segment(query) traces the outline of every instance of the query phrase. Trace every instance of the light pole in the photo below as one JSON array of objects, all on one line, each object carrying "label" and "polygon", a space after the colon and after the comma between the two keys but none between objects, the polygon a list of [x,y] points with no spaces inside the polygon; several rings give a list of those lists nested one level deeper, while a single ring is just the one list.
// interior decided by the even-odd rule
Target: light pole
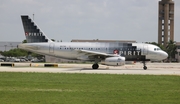
[{"label": "light pole", "polygon": [[5,52],[6,50],[7,45],[3,45],[5,46]]}]

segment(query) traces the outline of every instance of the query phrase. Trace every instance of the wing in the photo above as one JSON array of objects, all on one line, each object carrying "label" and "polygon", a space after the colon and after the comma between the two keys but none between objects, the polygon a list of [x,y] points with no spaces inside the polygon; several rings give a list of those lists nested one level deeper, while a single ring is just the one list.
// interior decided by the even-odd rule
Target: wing
[{"label": "wing", "polygon": [[119,57],[119,55],[115,54],[109,54],[100,52],[85,50],[76,50],[80,55],[81,53],[83,57],[84,55],[88,56],[89,59],[96,59],[96,58],[100,59],[104,59],[108,57]]}]

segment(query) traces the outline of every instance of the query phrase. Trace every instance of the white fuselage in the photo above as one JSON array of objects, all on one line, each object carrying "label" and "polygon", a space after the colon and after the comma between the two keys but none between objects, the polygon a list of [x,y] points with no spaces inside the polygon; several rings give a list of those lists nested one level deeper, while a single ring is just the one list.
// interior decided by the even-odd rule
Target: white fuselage
[{"label": "white fuselage", "polygon": [[112,53],[116,50],[117,50],[119,55],[122,56],[126,57],[126,61],[160,61],[167,58],[167,53],[159,49],[160,48],[156,46],[151,44],[137,43],[101,43],[97,42],[93,43],[89,42],[48,42],[46,43],[26,43],[18,45],[19,48],[33,52],[40,54],[45,55],[53,56],[66,59],[79,60],[91,60],[87,55],[78,51],[79,50],[84,50],[97,52],[111,54],[115,54],[117,53]]}]

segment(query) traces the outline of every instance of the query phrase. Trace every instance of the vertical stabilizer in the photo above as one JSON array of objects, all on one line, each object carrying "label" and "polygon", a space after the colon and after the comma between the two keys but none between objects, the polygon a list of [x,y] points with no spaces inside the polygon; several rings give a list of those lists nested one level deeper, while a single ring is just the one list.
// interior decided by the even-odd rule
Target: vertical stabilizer
[{"label": "vertical stabilizer", "polygon": [[25,35],[27,42],[27,43],[31,43],[44,42],[52,42],[40,29],[32,20],[28,15],[22,15],[21,17],[23,26],[24,28]]}]

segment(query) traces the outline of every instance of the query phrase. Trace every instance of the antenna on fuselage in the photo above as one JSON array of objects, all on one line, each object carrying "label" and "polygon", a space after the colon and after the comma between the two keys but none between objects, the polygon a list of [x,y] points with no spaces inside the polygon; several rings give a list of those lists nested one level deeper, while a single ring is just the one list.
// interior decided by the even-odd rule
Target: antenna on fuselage
[{"label": "antenna on fuselage", "polygon": [[33,22],[34,20],[34,16],[35,14],[33,12]]}]

